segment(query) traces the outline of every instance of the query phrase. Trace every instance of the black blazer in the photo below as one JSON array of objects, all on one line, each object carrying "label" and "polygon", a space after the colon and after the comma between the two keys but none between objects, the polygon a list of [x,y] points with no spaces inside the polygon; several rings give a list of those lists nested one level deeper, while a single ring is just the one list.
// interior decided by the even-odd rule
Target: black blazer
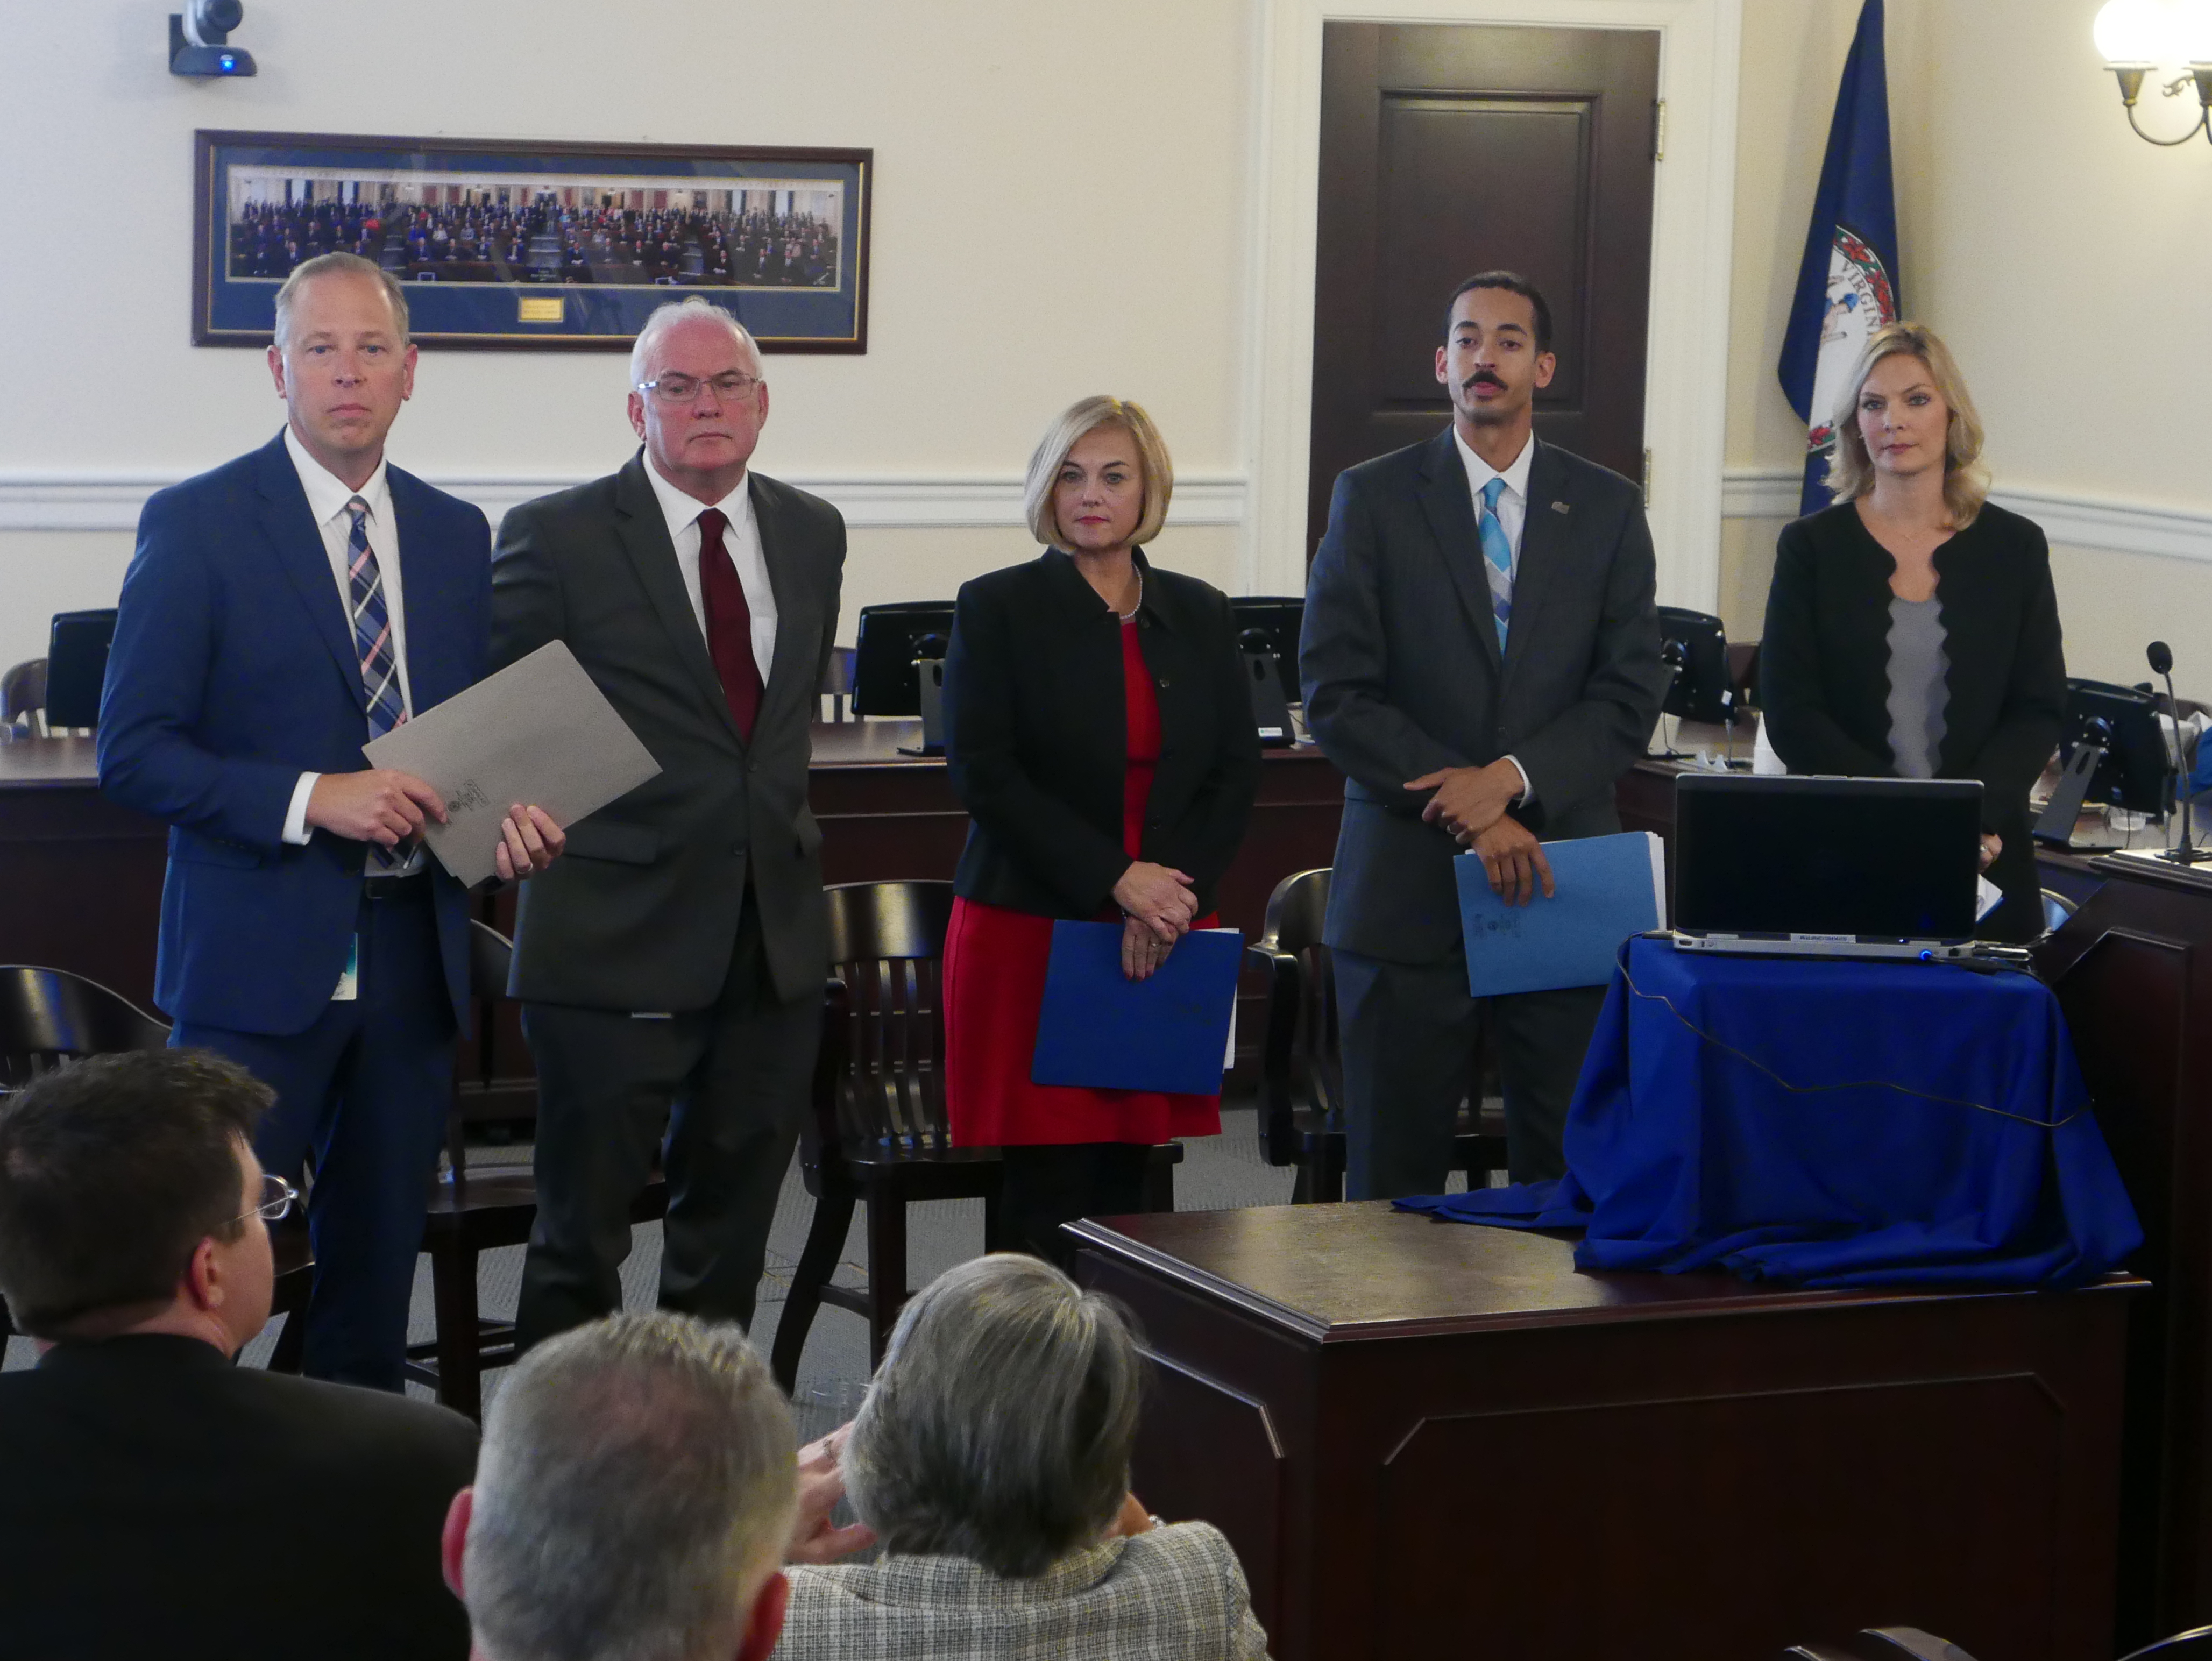
[{"label": "black blazer", "polygon": [[[2062,635],[2045,535],[2030,519],[1985,505],[1973,523],[1940,546],[1934,555],[1950,669],[1939,775],[1983,782],[1984,827],[2002,836],[2004,849],[1989,874],[2007,898],[1983,930],[2002,938],[2030,938],[2042,928],[2039,885],[2030,834],[2028,793],[2057,747],[2067,696]],[[1782,531],[1759,655],[1759,694],[1768,734],[1777,753],[1793,773],[1891,777],[1895,760],[1888,737],[1888,612],[1895,561],[1866,529],[1854,505],[1845,503],[1792,523]]]},{"label": "black blazer", "polygon": [[[973,821],[955,879],[961,897],[1034,914],[1087,919],[1109,903],[1113,887],[1132,863],[1121,843],[1127,737],[1120,621],[1064,552],[1048,549],[1037,561],[989,573],[960,588],[946,667],[945,747],[951,781]],[[1141,650],[1157,689],[1164,737],[1142,842],[1142,858],[1188,873],[1204,914],[1239,845],[1256,788],[1260,761],[1256,731],[1227,597],[1201,579],[1152,567],[1138,552],[1144,587],[1138,621]]]},{"label": "black blazer", "polygon": [[471,1644],[465,1612],[441,1582],[439,1535],[450,1499],[473,1477],[477,1433],[465,1418],[424,1402],[234,1366],[210,1344],[186,1337],[140,1336],[55,1346],[34,1369],[0,1374],[0,1461],[9,1494],[0,1528],[0,1658],[465,1658]]}]

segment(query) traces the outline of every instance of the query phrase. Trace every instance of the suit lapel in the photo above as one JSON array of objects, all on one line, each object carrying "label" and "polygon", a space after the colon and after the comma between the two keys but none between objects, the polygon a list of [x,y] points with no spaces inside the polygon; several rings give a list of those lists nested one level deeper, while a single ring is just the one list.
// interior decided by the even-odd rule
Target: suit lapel
[{"label": "suit lapel", "polygon": [[442,702],[463,688],[457,682],[455,654],[445,649],[446,630],[451,617],[431,548],[431,533],[425,511],[424,486],[398,468],[387,466],[386,482],[391,498],[401,575],[402,602],[405,622],[405,668],[412,711],[418,714]]},{"label": "suit lapel", "polygon": [[262,500],[258,521],[271,555],[305,607],[313,625],[331,653],[342,682],[356,706],[367,712],[360,664],[327,551],[281,432],[260,453],[258,488]]},{"label": "suit lapel", "polygon": [[769,674],[763,689],[762,707],[755,728],[769,718],[771,704],[790,698],[795,682],[805,697],[818,697],[818,688],[812,683],[818,671],[815,656],[820,633],[811,622],[811,608],[799,556],[790,544],[775,497],[761,479],[748,472],[748,487],[763,560],[776,607],[776,629]]},{"label": "suit lapel", "polygon": [[696,615],[693,610],[659,502],[643,471],[646,464],[641,450],[617,476],[617,535],[675,652],[732,742],[743,745]]},{"label": "suit lapel", "polygon": [[1554,506],[1565,500],[1565,472],[1550,447],[1532,439],[1535,447],[1529,470],[1522,543],[1515,578],[1505,663],[1510,668],[1530,649],[1526,643],[1534,637],[1534,624],[1549,592],[1559,579],[1565,539],[1571,529],[1571,515]]},{"label": "suit lapel", "polygon": [[1482,574],[1480,543],[1465,470],[1449,426],[1427,447],[1423,464],[1425,478],[1421,503],[1437,544],[1441,563],[1473,623],[1487,661],[1495,673],[1503,668],[1486,575]]}]

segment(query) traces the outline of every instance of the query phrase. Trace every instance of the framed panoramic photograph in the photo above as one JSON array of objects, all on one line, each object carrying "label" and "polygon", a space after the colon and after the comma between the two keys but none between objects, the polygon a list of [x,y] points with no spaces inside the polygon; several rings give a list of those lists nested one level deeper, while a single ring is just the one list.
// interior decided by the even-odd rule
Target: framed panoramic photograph
[{"label": "framed panoramic photograph", "polygon": [[865,352],[872,150],[477,141],[203,130],[196,133],[193,343],[263,347],[271,341],[276,291],[294,266],[320,253],[343,250],[372,259],[407,285],[411,334],[422,345],[450,349],[626,349],[654,306],[696,291],[731,310],[767,351]]}]

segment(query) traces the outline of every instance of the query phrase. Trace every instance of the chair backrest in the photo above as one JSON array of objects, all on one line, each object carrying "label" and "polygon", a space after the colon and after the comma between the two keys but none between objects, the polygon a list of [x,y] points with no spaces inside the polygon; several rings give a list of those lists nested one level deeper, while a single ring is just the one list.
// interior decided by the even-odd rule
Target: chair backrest
[{"label": "chair backrest", "polygon": [[951,1147],[945,1107],[941,961],[952,906],[952,884],[945,882],[880,882],[827,888],[833,985],[827,1011],[822,1060],[817,1070],[816,1110],[804,1135],[809,1160],[846,1154],[940,1152]]},{"label": "chair backrest", "polygon": [[26,719],[35,729],[45,708],[48,660],[40,658],[19,663],[0,674],[0,725],[11,725]]},{"label": "chair backrest", "polygon": [[1865,1629],[1838,1645],[1810,1644],[1794,1646],[1784,1653],[1784,1661],[1975,1661],[1970,1653],[1942,1638],[1912,1628],[1890,1627]]},{"label": "chair backrest", "polygon": [[1270,1159],[1281,1163],[1289,1157],[1291,1113],[1301,1101],[1325,1112],[1334,1112],[1341,1102],[1341,1067],[1331,958],[1322,937],[1330,887],[1331,868],[1317,868],[1286,876],[1273,888],[1264,915],[1263,935],[1252,949],[1280,963],[1272,977],[1267,1033],[1263,1040],[1261,1134]]},{"label": "chair backrest", "polygon": [[[471,918],[469,934],[471,1001],[478,1004],[506,999],[513,950],[512,941],[480,919]],[[457,1070],[447,1122],[446,1148],[451,1179],[459,1189],[467,1180],[466,1112],[465,1107],[462,1081]]]},{"label": "chair backrest", "polygon": [[2212,1627],[2202,1627],[2179,1633],[2131,1652],[2122,1661],[2204,1661],[2204,1658],[2212,1658]]},{"label": "chair backrest", "polygon": [[64,970],[25,966],[0,966],[0,1092],[19,1088],[33,1078],[69,1060],[95,1054],[166,1048],[170,1028],[162,1020],[98,983]]}]

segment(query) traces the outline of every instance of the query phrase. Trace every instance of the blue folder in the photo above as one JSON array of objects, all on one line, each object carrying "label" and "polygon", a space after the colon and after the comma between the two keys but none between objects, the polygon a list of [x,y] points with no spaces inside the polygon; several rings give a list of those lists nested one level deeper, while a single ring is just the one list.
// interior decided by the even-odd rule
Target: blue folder
[{"label": "blue folder", "polygon": [[1526,906],[1512,906],[1491,889],[1480,858],[1470,852],[1455,859],[1472,996],[1481,997],[1608,984],[1621,943],[1632,936],[1664,926],[1664,849],[1656,834],[1631,833],[1543,844],[1555,880],[1555,897],[1544,899],[1540,889]]},{"label": "blue folder", "polygon": [[1036,1084],[1202,1094],[1219,1093],[1243,950],[1242,933],[1231,930],[1191,931],[1180,940],[1158,970],[1146,980],[1129,980],[1121,968],[1121,924],[1055,922],[1032,1066],[1032,1079]]}]

